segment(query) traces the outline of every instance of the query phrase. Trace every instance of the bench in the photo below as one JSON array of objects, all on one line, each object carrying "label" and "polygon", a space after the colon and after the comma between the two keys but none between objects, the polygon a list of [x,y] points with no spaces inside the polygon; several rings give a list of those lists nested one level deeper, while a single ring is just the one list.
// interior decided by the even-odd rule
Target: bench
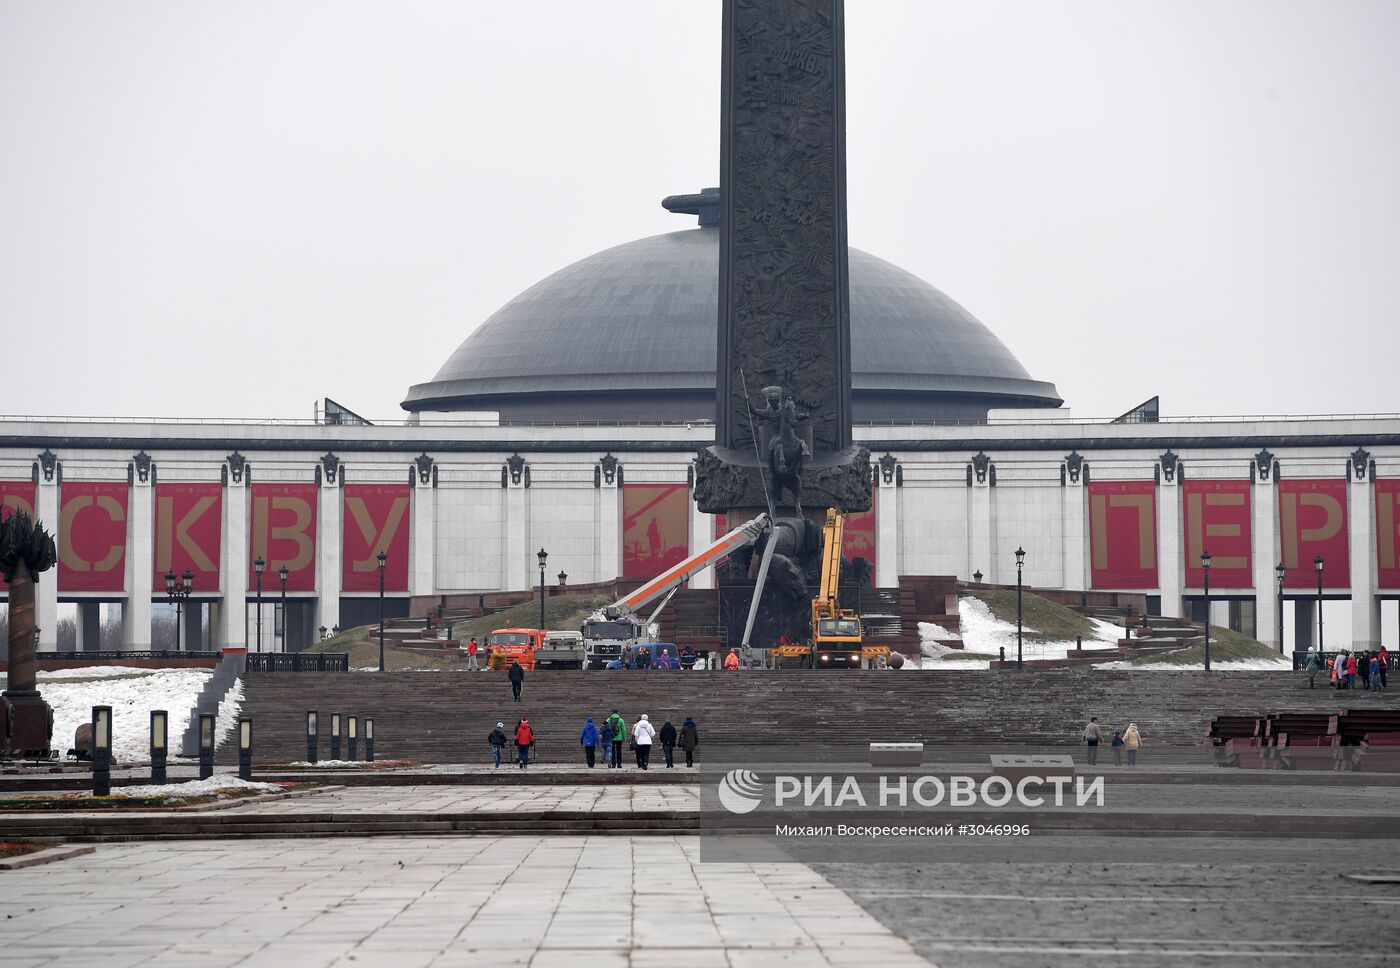
[{"label": "bench", "polygon": [[895,766],[900,767],[921,766],[923,762],[923,743],[913,742],[909,743],[869,743],[869,761],[872,766]]}]

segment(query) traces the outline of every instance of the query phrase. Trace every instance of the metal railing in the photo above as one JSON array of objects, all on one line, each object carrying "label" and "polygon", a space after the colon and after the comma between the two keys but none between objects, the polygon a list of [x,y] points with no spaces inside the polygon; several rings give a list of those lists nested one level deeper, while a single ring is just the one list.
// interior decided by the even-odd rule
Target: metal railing
[{"label": "metal railing", "polygon": [[37,651],[34,659],[42,661],[57,661],[88,662],[96,660],[154,660],[163,661],[184,659],[217,661],[222,657],[222,653],[218,651],[139,650],[101,650],[97,651]]},{"label": "metal railing", "polygon": [[349,657],[347,653],[249,653],[246,658],[246,672],[346,672],[349,668]]}]

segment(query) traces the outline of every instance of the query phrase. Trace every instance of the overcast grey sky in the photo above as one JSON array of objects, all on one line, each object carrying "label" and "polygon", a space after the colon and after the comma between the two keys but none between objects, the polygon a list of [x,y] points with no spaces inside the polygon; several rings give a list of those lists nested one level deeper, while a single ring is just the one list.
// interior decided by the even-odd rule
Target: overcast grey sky
[{"label": "overcast grey sky", "polygon": [[[495,4],[453,2],[27,3],[5,0],[0,6],[0,317],[7,338],[0,413],[310,417],[314,399],[327,394],[371,417],[396,417],[407,386],[426,380],[479,322],[531,282],[608,245],[694,224],[659,208],[660,197],[718,183],[719,0],[608,0]],[[1167,2],[847,0],[849,241],[933,282],[994,329],[1037,379],[1054,381],[1077,415],[1113,415],[1158,392],[1170,415],[1400,411],[1394,379],[1400,342],[1400,4],[1390,0],[1171,0]]]}]

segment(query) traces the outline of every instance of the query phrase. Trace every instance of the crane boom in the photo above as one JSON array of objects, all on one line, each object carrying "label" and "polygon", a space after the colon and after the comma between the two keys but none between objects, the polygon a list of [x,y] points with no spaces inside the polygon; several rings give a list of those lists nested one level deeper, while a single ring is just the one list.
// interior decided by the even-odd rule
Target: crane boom
[{"label": "crane boom", "polygon": [[757,541],[770,526],[767,514],[760,514],[753,519],[728,532],[703,549],[602,610],[608,620],[634,617],[642,607],[668,593],[693,576],[706,568],[720,564],[732,553]]},{"label": "crane boom", "polygon": [[845,514],[834,509],[828,509],[823,534],[821,581],[819,598],[822,617],[832,617],[837,613],[839,602],[839,587],[845,518]]}]

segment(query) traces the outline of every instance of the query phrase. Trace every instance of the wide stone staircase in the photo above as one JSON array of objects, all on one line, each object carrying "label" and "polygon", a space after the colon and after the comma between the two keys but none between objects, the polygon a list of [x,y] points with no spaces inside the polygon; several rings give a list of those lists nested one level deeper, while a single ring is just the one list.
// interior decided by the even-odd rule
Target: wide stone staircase
[{"label": "wide stone staircase", "polygon": [[[658,727],[668,717],[678,726],[688,714],[699,723],[703,755],[766,757],[858,756],[871,741],[917,741],[943,747],[993,747],[1001,744],[1069,747],[1078,744],[1084,724],[1094,714],[1110,730],[1136,721],[1150,748],[1201,746],[1212,717],[1258,711],[1334,712],[1340,701],[1330,690],[1305,690],[1301,677],[1290,673],[1142,672],[1066,668],[994,675],[960,672],[829,671],[796,670],[704,673],[537,671],[526,676],[523,703],[512,703],[508,681],[500,672],[252,673],[245,677],[243,712],[255,720],[255,761],[262,764],[305,759],[305,711],[320,711],[320,756],[327,757],[330,712],[375,718],[377,758],[404,758],[426,763],[482,762],[489,754],[485,737],[498,720],[512,732],[518,718],[529,718],[538,737],[536,757],[545,762],[579,761],[578,735],[586,715],[598,720],[616,706],[630,724],[644,711]],[[1386,699],[1359,692],[1345,695],[1348,706],[1387,705]],[[231,762],[237,752],[226,743],[219,756]]]}]

